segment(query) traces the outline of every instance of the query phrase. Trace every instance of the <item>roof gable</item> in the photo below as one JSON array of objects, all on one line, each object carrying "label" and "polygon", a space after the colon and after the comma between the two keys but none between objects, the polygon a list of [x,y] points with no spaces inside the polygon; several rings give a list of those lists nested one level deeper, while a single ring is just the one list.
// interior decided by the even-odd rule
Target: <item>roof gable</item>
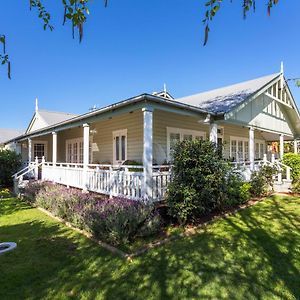
[{"label": "roof gable", "polygon": [[43,110],[37,110],[32,118],[32,119],[26,131],[26,133],[27,133],[40,129],[65,121],[72,118],[76,117],[78,115],[68,113],[58,112],[54,112]]},{"label": "roof gable", "polygon": [[214,114],[224,114],[229,112],[252,96],[252,95],[260,90],[276,78],[280,76],[280,73],[276,73],[271,75],[270,75],[251,80],[228,86],[221,88],[216,89],[201,93],[190,96],[177,99],[175,100],[180,102],[195,106]]}]

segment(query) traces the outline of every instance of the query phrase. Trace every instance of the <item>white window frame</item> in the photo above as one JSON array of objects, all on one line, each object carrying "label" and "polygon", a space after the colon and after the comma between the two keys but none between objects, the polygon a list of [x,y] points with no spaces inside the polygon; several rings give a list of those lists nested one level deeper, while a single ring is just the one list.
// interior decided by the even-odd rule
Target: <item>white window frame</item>
[{"label": "white window frame", "polygon": [[48,141],[33,140],[32,143],[32,147],[31,151],[32,155],[32,158],[35,159],[34,152],[34,148],[35,144],[44,144],[44,157],[47,162],[48,150]]},{"label": "white window frame", "polygon": [[[114,165],[118,165],[123,163],[127,160],[128,154],[128,130],[126,129],[119,129],[121,130],[116,130],[112,132],[113,138],[113,163]],[[125,136],[125,160],[120,159],[120,160],[117,161],[116,158],[116,150],[115,152],[116,147],[115,143],[116,139],[116,137],[120,137],[121,136]],[[120,142],[120,146],[121,148],[121,144]],[[120,155],[122,155],[121,152]]]},{"label": "white window frame", "polygon": [[[73,163],[82,164],[83,162],[84,161],[80,162],[80,143],[83,143],[83,137],[78,137],[80,138],[66,139],[65,150],[65,161],[68,163]],[[90,136],[89,151],[89,162],[90,164],[93,160],[93,156],[92,145],[93,137]],[[77,143],[77,162],[74,162],[73,159],[73,144],[74,144]],[[71,144],[72,146],[72,152],[71,157],[72,155],[72,161],[69,161],[68,156],[68,145]]]},{"label": "white window frame", "polygon": [[171,133],[180,135],[180,141],[183,141],[183,136],[186,135],[192,135],[192,140],[196,139],[196,137],[202,137],[204,141],[206,138],[206,132],[202,131],[193,130],[180,128],[168,127],[167,128],[167,158],[169,162],[171,158],[170,152],[171,152],[170,146],[171,147],[170,135]]},{"label": "white window frame", "polygon": [[[81,163],[80,160],[80,142],[83,142],[83,138],[81,137],[79,138],[67,139],[66,142],[66,162],[69,163],[77,163],[77,164]],[[77,160],[76,162],[74,161],[73,146],[75,144],[77,144]],[[70,144],[72,145],[71,156],[71,161],[69,161],[68,154],[68,145]]]}]

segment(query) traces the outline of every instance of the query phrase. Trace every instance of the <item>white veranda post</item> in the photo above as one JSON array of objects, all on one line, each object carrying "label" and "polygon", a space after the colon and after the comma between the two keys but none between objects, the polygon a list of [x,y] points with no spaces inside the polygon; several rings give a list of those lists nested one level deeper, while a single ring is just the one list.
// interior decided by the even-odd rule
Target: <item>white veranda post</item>
[{"label": "white veranda post", "polygon": [[83,124],[83,190],[86,191],[88,190],[88,173],[89,155],[89,134],[90,136],[89,124]]},{"label": "white veranda post", "polygon": [[144,169],[143,188],[143,196],[145,201],[148,201],[152,199],[152,179],[153,171],[152,167],[153,163],[153,107],[147,107],[142,109],[143,113],[143,121],[144,125],[143,134],[143,144],[144,142],[143,151],[143,165]]},{"label": "white veranda post", "polygon": [[32,141],[29,137],[28,142],[28,161],[29,163],[32,162]]},{"label": "white veranda post", "polygon": [[52,159],[53,165],[54,167],[57,162],[57,134],[56,132],[52,132]]},{"label": "white veranda post", "polygon": [[210,124],[210,135],[209,135],[211,143],[212,142],[216,144],[214,145],[217,145],[218,139],[218,125],[214,122]]},{"label": "white veranda post", "polygon": [[298,144],[297,140],[294,140],[294,153],[297,154],[298,152]]},{"label": "white veranda post", "polygon": [[251,127],[249,130],[249,153],[250,169],[252,170],[254,169],[254,165],[255,151],[254,134],[254,128]]},{"label": "white veranda post", "polygon": [[284,136],[282,135],[280,135],[280,159],[283,159],[284,151]]}]

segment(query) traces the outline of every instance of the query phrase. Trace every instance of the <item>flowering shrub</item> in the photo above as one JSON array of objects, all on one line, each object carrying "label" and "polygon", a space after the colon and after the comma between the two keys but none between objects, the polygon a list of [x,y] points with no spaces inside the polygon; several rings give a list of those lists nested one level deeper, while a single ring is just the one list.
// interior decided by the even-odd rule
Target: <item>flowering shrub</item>
[{"label": "flowering shrub", "polygon": [[10,197],[11,194],[9,189],[7,188],[2,188],[4,189],[0,189],[0,198],[6,198]]},{"label": "flowering shrub", "polygon": [[25,189],[25,195],[33,203],[49,211],[55,215],[71,223],[78,228],[87,230],[97,238],[115,245],[131,242],[136,238],[153,234],[159,231],[161,223],[159,215],[154,211],[153,207],[137,201],[122,198],[106,199],[97,199],[91,194],[82,193],[79,189],[69,189],[61,185],[44,182],[34,182],[29,184]]},{"label": "flowering shrub", "polygon": [[112,244],[119,244],[120,242],[124,244],[134,240],[135,237],[140,236],[145,236],[150,235],[156,232],[160,229],[160,218],[158,214],[154,212],[153,208],[150,206],[133,200],[117,198],[118,199],[97,201],[87,209],[85,217],[87,228],[99,239],[108,241]]}]

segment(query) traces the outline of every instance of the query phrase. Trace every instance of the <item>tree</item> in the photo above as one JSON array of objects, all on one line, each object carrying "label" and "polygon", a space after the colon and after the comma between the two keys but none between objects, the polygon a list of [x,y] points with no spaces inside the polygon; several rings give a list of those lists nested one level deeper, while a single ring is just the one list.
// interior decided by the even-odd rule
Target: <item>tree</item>
[{"label": "tree", "polygon": [[[67,21],[70,21],[72,28],[72,36],[75,37],[75,28],[78,33],[79,42],[81,42],[83,37],[83,28],[89,14],[88,4],[92,1],[90,0],[61,0],[62,4],[62,9],[64,10],[63,25],[65,25]],[[203,20],[204,28],[204,45],[207,45],[210,28],[210,23],[216,15],[220,8],[224,0],[210,0],[205,3],[206,10],[205,11],[205,16]],[[45,0],[29,0],[29,6],[30,10],[36,10],[38,14],[38,18],[42,19],[44,31],[48,29],[52,31],[54,27],[51,23],[51,14],[48,12],[43,4]],[[8,76],[9,80],[11,77],[11,63],[8,55],[6,52],[6,38],[5,34],[0,34],[0,44],[2,44],[2,52],[0,52],[0,63],[3,65],[7,65]],[[256,0],[238,0],[242,2],[243,15],[244,19],[248,13],[252,8],[254,12],[256,8]],[[267,5],[267,11],[270,16],[271,9],[274,5],[278,4],[279,0],[265,0]],[[108,0],[103,0],[106,8],[108,4]],[[299,85],[300,87],[300,80]]]}]

